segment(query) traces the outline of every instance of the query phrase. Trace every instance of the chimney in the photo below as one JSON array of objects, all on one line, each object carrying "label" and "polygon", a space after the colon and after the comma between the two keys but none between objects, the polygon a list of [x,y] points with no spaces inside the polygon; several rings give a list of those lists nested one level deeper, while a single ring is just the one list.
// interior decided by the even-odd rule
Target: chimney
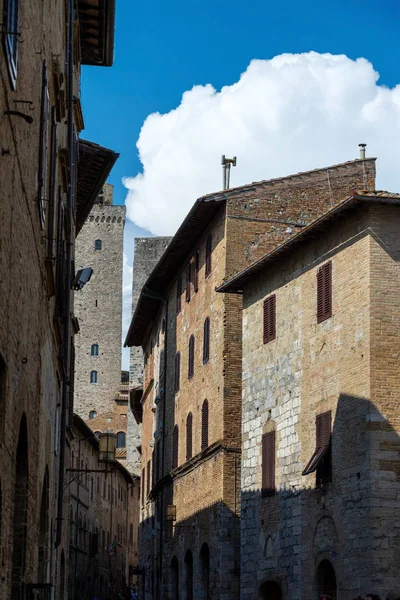
[{"label": "chimney", "polygon": [[363,160],[365,159],[366,155],[366,148],[367,144],[363,143],[361,143],[359,144],[360,152],[360,159]]}]

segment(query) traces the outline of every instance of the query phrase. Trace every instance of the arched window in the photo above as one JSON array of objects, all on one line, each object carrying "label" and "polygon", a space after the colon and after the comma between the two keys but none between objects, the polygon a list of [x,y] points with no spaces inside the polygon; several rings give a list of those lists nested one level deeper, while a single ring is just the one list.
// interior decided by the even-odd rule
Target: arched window
[{"label": "arched window", "polygon": [[203,364],[205,364],[209,361],[209,357],[210,335],[210,319],[211,318],[207,317],[204,322],[203,348]]},{"label": "arched window", "polygon": [[317,569],[316,576],[316,582],[317,586],[318,596],[327,595],[336,598],[337,586],[336,581],[336,577],[334,569],[332,565],[328,559],[322,560]]},{"label": "arched window", "polygon": [[189,460],[192,456],[192,430],[193,420],[192,413],[189,413],[187,417],[186,426],[186,460]]},{"label": "arched window", "polygon": [[259,593],[259,597],[263,600],[282,600],[282,592],[281,588],[277,582],[273,581],[266,581],[260,586]]},{"label": "arched window", "polygon": [[189,379],[193,377],[194,373],[194,356],[195,342],[195,338],[193,334],[190,336],[189,345],[188,366],[188,375]]},{"label": "arched window", "polygon": [[186,553],[184,561],[185,567],[185,580],[186,596],[186,600],[193,600],[193,558],[192,554],[189,549]]},{"label": "arched window", "polygon": [[28,482],[29,478],[28,461],[28,447],[27,424],[25,414],[21,419],[15,464],[15,482],[13,506],[13,541],[12,562],[11,581],[12,585],[11,590],[11,598],[22,598],[25,581],[26,559],[28,523]]},{"label": "arched window", "polygon": [[125,448],[126,446],[126,433],[121,431],[117,433],[117,448]]},{"label": "arched window", "polygon": [[179,429],[178,425],[174,425],[173,436],[173,448],[172,463],[172,467],[173,469],[177,467],[178,465],[179,443]]},{"label": "arched window", "polygon": [[94,410],[93,410],[89,412],[89,418],[90,420],[96,418],[97,416],[97,412]]},{"label": "arched window", "polygon": [[94,371],[94,370],[90,372],[90,383],[94,384],[98,382],[98,375],[97,371]]},{"label": "arched window", "polygon": [[208,401],[209,400],[205,399],[202,406],[202,428],[201,445],[201,449],[203,450],[208,447],[208,437],[209,415],[209,408]]},{"label": "arched window", "polygon": [[175,393],[179,392],[180,386],[180,352],[177,352],[175,356]]},{"label": "arched window", "polygon": [[99,354],[99,345],[97,344],[92,344],[91,349],[91,356],[98,356]]},{"label": "arched window", "polygon": [[102,241],[100,239],[96,239],[98,240],[95,240],[95,250],[101,250],[102,248]]}]

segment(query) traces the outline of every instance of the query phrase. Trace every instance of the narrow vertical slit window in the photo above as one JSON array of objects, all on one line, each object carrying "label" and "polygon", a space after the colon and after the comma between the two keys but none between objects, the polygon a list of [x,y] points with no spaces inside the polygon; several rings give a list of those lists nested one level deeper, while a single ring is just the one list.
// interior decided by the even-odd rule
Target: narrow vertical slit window
[{"label": "narrow vertical slit window", "polygon": [[207,448],[209,443],[209,404],[206,398],[203,403],[202,410],[202,424],[201,449],[203,450]]},{"label": "narrow vertical slit window", "polygon": [[211,318],[207,317],[204,322],[203,343],[203,364],[205,364],[209,361],[210,341],[210,319]]},{"label": "narrow vertical slit window", "polygon": [[193,377],[194,373],[194,358],[195,342],[195,338],[193,334],[190,337],[189,343],[188,364],[188,378],[190,379]]},{"label": "narrow vertical slit window", "polygon": [[182,277],[180,276],[177,281],[176,296],[176,315],[180,314],[182,306]]},{"label": "narrow vertical slit window", "polygon": [[198,291],[198,282],[200,267],[200,251],[201,250],[197,249],[195,255],[194,264],[193,275],[194,273],[193,278],[194,292],[197,293]]},{"label": "narrow vertical slit window", "polygon": [[276,295],[272,295],[264,300],[263,307],[263,340],[264,344],[273,341],[276,337]]},{"label": "narrow vertical slit window", "polygon": [[18,57],[19,31],[19,0],[4,0],[3,17],[3,21],[4,25],[3,42],[7,63],[10,78],[13,89],[15,89],[18,69]]},{"label": "narrow vertical slit window", "polygon": [[175,393],[179,392],[180,386],[180,352],[177,352],[175,356]]},{"label": "narrow vertical slit window", "polygon": [[94,384],[98,383],[98,375],[97,371],[94,371],[94,370],[90,372],[90,383]]},{"label": "narrow vertical slit window", "polygon": [[172,464],[172,468],[174,469],[178,466],[179,448],[179,429],[178,425],[174,425],[173,436],[173,443]]},{"label": "narrow vertical slit window", "polygon": [[95,250],[102,250],[102,240],[98,239],[96,240],[95,241]]},{"label": "narrow vertical slit window", "polygon": [[92,344],[91,349],[91,356],[96,356],[96,358],[99,354],[99,345],[97,344]]},{"label": "narrow vertical slit window", "polygon": [[262,435],[262,495],[265,496],[269,495],[275,492],[275,430]]},{"label": "narrow vertical slit window", "polygon": [[205,275],[206,279],[211,273],[212,265],[212,238],[211,234],[209,234],[206,239],[205,248]]},{"label": "narrow vertical slit window", "polygon": [[329,262],[320,267],[317,272],[317,322],[320,323],[326,320],[332,316],[332,263],[330,260]]},{"label": "narrow vertical slit window", "polygon": [[193,420],[192,413],[189,413],[187,417],[186,426],[186,460],[190,460],[192,457],[192,436]]},{"label": "narrow vertical slit window", "polygon": [[192,273],[192,265],[190,261],[187,265],[186,270],[186,302],[190,302],[191,296]]}]

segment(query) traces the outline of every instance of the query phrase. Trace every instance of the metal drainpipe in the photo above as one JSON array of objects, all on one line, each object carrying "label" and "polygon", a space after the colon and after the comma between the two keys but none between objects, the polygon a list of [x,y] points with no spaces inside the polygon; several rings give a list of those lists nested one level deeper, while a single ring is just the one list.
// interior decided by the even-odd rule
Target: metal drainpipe
[{"label": "metal drainpipe", "polygon": [[63,511],[63,485],[65,469],[66,425],[68,400],[70,385],[70,372],[69,368],[70,356],[70,319],[71,297],[71,268],[73,245],[71,228],[73,221],[73,202],[75,187],[74,152],[73,143],[73,95],[74,73],[74,45],[73,41],[74,21],[74,0],[68,0],[68,96],[67,100],[68,106],[68,127],[67,131],[69,162],[69,184],[67,198],[67,209],[69,224],[67,235],[67,261],[65,277],[66,287],[66,294],[63,318],[64,322],[63,327],[64,373],[62,389],[62,402],[60,436],[60,447],[59,480],[57,506],[57,523],[55,549],[60,545],[62,537]]},{"label": "metal drainpipe", "polygon": [[[163,409],[162,424],[162,445],[161,468],[161,478],[163,477],[164,471],[165,449],[165,433],[166,411],[167,372],[167,357],[168,327],[168,299],[164,297],[165,309],[165,325],[164,348],[164,364],[163,368],[164,372],[164,390],[162,404]],[[163,487],[161,487],[160,494],[160,538],[159,553],[160,557],[159,564],[160,575],[159,579],[160,583],[160,588],[162,589],[163,556],[163,532],[164,510],[164,494]],[[160,592],[160,597],[163,597]]]}]

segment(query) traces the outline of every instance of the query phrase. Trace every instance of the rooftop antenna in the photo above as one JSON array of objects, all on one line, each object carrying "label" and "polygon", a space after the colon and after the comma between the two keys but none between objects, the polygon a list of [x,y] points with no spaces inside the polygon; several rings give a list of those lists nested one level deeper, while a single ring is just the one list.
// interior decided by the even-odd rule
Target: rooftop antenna
[{"label": "rooftop antenna", "polygon": [[237,158],[236,156],[231,159],[226,157],[225,155],[222,155],[221,163],[223,168],[223,190],[229,189],[230,185],[230,171],[231,165],[235,167],[236,166]]}]

